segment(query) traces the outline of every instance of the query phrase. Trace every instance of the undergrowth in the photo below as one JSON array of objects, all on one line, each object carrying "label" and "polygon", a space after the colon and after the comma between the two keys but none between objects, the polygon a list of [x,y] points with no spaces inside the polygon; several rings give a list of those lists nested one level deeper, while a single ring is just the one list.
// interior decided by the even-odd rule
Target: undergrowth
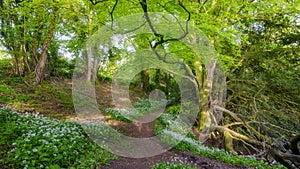
[{"label": "undergrowth", "polygon": [[105,151],[95,144],[85,133],[79,124],[72,122],[66,122],[27,113],[27,114],[14,112],[7,108],[0,108],[0,124],[1,128],[0,137],[0,151],[1,161],[0,168],[78,168],[91,168],[96,167],[101,164],[105,164],[107,160],[115,157],[115,156]]},{"label": "undergrowth", "polygon": [[[243,116],[245,121],[249,121],[253,127],[261,132],[261,134],[276,138],[282,137],[288,139],[300,132],[299,122],[300,116],[300,90],[299,75],[297,80],[289,79],[293,77],[280,75],[279,74],[273,77],[270,75],[266,77],[253,75],[249,75],[246,77],[238,77],[227,82],[228,91],[227,108],[233,112]],[[225,124],[232,123],[229,117],[225,116],[224,121]],[[237,127],[237,131],[243,133],[243,130]]]},{"label": "undergrowth", "polygon": [[178,106],[170,109],[161,116],[159,118],[159,123],[157,123],[155,127],[155,131],[156,135],[162,135],[161,140],[168,144],[175,145],[175,149],[182,151],[188,151],[194,154],[224,162],[229,164],[241,166],[248,166],[261,169],[282,169],[286,167],[279,165],[270,165],[262,160],[258,160],[254,158],[248,158],[241,156],[234,155],[221,149],[213,148],[205,146],[198,141],[193,138],[193,134],[189,133],[185,136],[176,131],[181,131],[180,130],[178,125],[175,131],[173,128],[168,129],[168,125],[171,125],[174,121],[177,115],[176,110],[179,110]]},{"label": "undergrowth", "polygon": [[197,168],[193,167],[179,163],[169,163],[162,162],[158,163],[152,167],[150,168],[153,169],[195,169]]},{"label": "undergrowth", "polygon": [[133,108],[123,109],[110,108],[105,110],[105,112],[106,114],[111,116],[113,119],[122,121],[127,122],[131,122],[135,120],[137,120],[144,117],[146,115],[154,112],[164,108],[167,103],[167,100],[153,101],[148,100],[150,99],[139,99],[133,104]]},{"label": "undergrowth", "polygon": [[[41,85],[35,85],[37,86],[30,85],[30,78],[26,76],[25,77],[17,76],[5,77],[0,75],[0,104],[9,105],[22,112],[29,112],[42,113],[45,115],[58,118],[67,118],[70,116],[74,115],[73,104],[71,92],[71,86],[66,86],[67,81],[60,79],[47,81],[43,81]],[[59,113],[56,112],[59,111]]]}]

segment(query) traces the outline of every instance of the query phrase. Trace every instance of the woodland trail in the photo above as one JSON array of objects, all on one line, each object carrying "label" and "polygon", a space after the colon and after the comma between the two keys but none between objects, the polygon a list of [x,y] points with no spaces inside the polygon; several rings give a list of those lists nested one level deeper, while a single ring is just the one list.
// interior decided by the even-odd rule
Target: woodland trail
[{"label": "woodland trail", "polygon": [[[195,167],[198,169],[249,169],[252,167],[246,167],[236,166],[228,164],[218,161],[192,154],[192,153],[175,150],[172,149],[159,155],[147,158],[136,158],[120,157],[114,160],[110,160],[108,165],[100,166],[100,168],[105,169],[146,169],[150,168],[156,164],[160,162],[171,163],[179,163]],[[130,137],[141,138],[150,137],[154,136],[153,130],[154,122],[149,122],[164,111],[163,110],[159,110],[139,120],[139,123],[128,123],[108,118],[105,120],[114,128]],[[106,85],[102,85],[96,88],[96,92],[97,98],[98,103],[102,109],[115,107],[113,106],[111,95],[110,87],[107,83]],[[147,121],[149,123],[142,123]]]}]

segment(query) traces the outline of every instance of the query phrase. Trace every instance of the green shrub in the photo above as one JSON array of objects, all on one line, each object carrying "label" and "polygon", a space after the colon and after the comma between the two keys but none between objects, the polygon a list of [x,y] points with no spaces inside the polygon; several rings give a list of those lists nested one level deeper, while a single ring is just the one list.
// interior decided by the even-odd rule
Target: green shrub
[{"label": "green shrub", "polygon": [[13,69],[12,68],[11,59],[6,56],[1,56],[0,54],[0,75],[3,74],[1,75],[12,73],[10,72],[8,71]]}]

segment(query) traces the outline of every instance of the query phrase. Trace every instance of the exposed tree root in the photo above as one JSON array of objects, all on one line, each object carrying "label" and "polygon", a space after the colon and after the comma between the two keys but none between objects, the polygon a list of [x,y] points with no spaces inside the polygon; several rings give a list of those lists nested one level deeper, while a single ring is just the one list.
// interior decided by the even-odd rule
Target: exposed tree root
[{"label": "exposed tree root", "polygon": [[[268,159],[267,154],[272,156],[272,160],[280,163],[288,168],[294,169],[295,168],[300,168],[300,134],[294,137],[290,141],[280,138],[274,138],[267,135],[263,134],[258,130],[249,125],[254,124],[261,127],[265,125],[265,123],[261,123],[256,121],[246,121],[242,120],[245,119],[239,115],[224,108],[218,106],[214,106],[215,111],[221,111],[227,114],[234,121],[230,124],[220,125],[214,126],[215,130],[221,132],[224,136],[225,145],[225,149],[235,154],[238,153],[235,151],[233,142],[234,140],[242,142],[243,144],[257,152],[260,158],[264,159]],[[279,127],[275,127],[272,123],[273,127],[269,130],[278,130]]]}]

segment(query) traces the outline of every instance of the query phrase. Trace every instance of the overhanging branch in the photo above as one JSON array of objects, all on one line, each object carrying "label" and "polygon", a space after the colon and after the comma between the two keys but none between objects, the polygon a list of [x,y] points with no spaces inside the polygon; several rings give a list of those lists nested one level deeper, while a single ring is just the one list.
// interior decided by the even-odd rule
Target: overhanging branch
[{"label": "overhanging branch", "polygon": [[[143,10],[145,18],[152,32],[155,36],[159,38],[159,40],[157,43],[156,41],[154,45],[152,45],[150,41],[149,44],[151,48],[159,60],[160,60],[166,63],[170,63],[170,61],[168,61],[163,57],[160,55],[156,49],[157,46],[167,42],[170,41],[178,41],[184,38],[185,38],[188,33],[188,23],[190,20],[190,13],[184,6],[181,1],[178,1],[179,6],[180,6],[188,13],[188,17],[186,21],[186,29],[181,37],[177,38],[173,38],[164,40],[164,36],[158,33],[154,26],[153,25],[151,20],[150,19],[148,12],[147,0],[141,0],[140,3],[141,6]],[[193,73],[192,72],[184,62],[171,62],[174,63],[181,64],[188,75],[193,78],[196,79]]]},{"label": "overhanging branch", "polygon": [[95,0],[90,0],[90,1],[93,5],[97,5],[96,4],[108,1],[109,0],[97,0],[93,1]]},{"label": "overhanging branch", "polygon": [[[113,12],[114,12],[119,1],[120,0],[116,0],[114,5],[110,13],[109,12],[112,22],[113,23],[114,21]],[[111,25],[113,26],[113,24]]]}]

